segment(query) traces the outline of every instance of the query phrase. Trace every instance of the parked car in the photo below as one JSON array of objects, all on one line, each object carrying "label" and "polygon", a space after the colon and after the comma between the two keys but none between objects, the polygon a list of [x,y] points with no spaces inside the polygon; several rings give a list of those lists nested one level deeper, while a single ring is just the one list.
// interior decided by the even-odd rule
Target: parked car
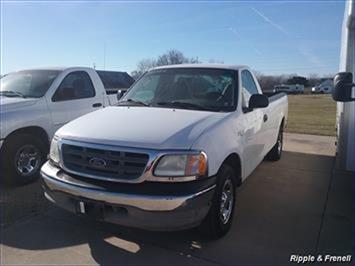
[{"label": "parked car", "polygon": [[318,86],[312,87],[311,92],[315,94],[331,94],[333,90],[333,80],[329,79],[324,81],[320,84]]},{"label": "parked car", "polygon": [[221,237],[229,230],[232,221],[236,197],[236,187],[242,183],[265,157],[271,160],[279,160],[282,153],[283,131],[287,121],[288,103],[286,94],[277,94],[270,97],[263,95],[258,82],[247,66],[203,65],[194,64],[158,67],[148,72],[136,82],[118,104],[86,115],[67,124],[57,131],[52,141],[49,160],[41,169],[46,198],[57,205],[72,212],[123,225],[151,230],[178,230],[198,226],[206,233],[214,237]]},{"label": "parked car", "polygon": [[303,94],[304,92],[304,85],[296,84],[290,84],[292,85],[286,84],[282,84],[274,87],[274,91],[277,92],[283,92],[289,94]]},{"label": "parked car", "polygon": [[10,73],[1,78],[0,103],[1,122],[0,127],[0,158],[2,181],[20,184],[27,183],[39,176],[39,170],[46,158],[49,148],[50,141],[55,131],[68,122],[80,116],[101,108],[112,105],[117,103],[117,90],[127,88],[133,83],[133,79],[125,72],[115,72],[99,71],[89,68],[73,67],[75,68],[26,70]]}]

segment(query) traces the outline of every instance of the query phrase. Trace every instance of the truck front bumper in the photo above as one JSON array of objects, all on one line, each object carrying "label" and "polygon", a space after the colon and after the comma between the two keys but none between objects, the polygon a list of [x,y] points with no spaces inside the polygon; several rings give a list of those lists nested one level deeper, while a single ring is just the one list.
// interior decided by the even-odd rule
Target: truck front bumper
[{"label": "truck front bumper", "polygon": [[[180,230],[197,226],[208,213],[214,193],[215,185],[211,185],[208,187],[192,193],[175,195],[165,195],[148,193],[133,193],[116,191],[107,189],[95,184],[86,182],[73,176],[67,174],[60,169],[47,162],[41,169],[44,192],[47,199],[57,205],[71,212],[92,217],[96,219],[131,227],[135,227],[150,230],[165,231]],[[135,184],[136,187],[142,184]]]}]

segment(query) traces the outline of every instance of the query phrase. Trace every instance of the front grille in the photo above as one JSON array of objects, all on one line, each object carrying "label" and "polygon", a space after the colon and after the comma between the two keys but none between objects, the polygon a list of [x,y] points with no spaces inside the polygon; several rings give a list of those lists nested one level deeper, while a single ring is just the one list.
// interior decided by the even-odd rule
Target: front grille
[{"label": "front grille", "polygon": [[142,174],[145,168],[149,158],[148,154],[122,151],[116,151],[85,147],[75,145],[63,144],[62,149],[63,162],[66,169],[85,175],[90,175],[104,178],[130,180],[139,178]]}]

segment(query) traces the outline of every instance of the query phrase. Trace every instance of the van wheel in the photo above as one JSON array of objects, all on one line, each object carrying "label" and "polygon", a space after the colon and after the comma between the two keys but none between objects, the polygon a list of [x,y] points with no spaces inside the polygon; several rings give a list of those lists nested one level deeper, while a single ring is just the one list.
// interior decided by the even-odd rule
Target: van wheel
[{"label": "van wheel", "polygon": [[0,156],[1,169],[3,169],[2,174],[1,181],[9,185],[23,185],[31,182],[39,177],[39,171],[46,158],[46,145],[38,138],[28,134],[18,134],[7,139],[3,145]]},{"label": "van wheel", "polygon": [[279,130],[277,141],[276,143],[266,156],[266,159],[272,161],[277,161],[281,159],[283,147],[283,127],[282,124]]},{"label": "van wheel", "polygon": [[235,205],[236,191],[236,175],[234,170],[231,166],[227,165],[222,165],[217,175],[217,184],[214,196],[212,200],[212,204],[208,214],[202,222],[198,229],[204,235],[208,236],[209,238],[216,239],[221,237],[225,235],[230,229],[232,223]]}]

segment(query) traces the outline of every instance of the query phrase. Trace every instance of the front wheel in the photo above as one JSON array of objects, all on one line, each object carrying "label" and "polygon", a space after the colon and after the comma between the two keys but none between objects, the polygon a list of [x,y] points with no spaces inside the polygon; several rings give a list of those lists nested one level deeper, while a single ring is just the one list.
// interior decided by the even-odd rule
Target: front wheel
[{"label": "front wheel", "polygon": [[236,191],[236,177],[234,169],[228,165],[222,165],[217,177],[218,179],[215,193],[213,198],[211,207],[208,214],[202,222],[199,228],[200,232],[212,238],[216,239],[221,237],[225,235],[230,229],[232,223],[235,205]]},{"label": "front wheel", "polygon": [[1,178],[4,183],[11,185],[21,185],[29,183],[36,179],[39,175],[39,171],[46,157],[46,149],[44,143],[40,139],[28,134],[17,134],[19,135],[13,136],[6,140],[2,148],[0,160],[1,168],[3,169]]}]

